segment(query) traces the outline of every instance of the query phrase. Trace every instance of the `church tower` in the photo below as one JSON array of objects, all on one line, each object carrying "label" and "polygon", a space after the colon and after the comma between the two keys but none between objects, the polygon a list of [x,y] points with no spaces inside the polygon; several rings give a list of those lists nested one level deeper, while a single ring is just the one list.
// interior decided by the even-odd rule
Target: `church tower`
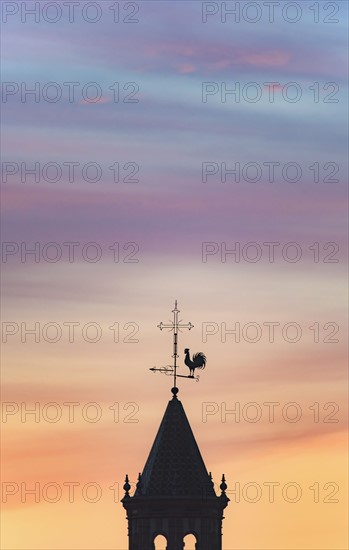
[{"label": "church tower", "polygon": [[227,488],[224,475],[220,486],[221,494],[216,496],[211,475],[207,471],[183,407],[177,396],[178,388],[172,387],[173,397],[169,402],[142,474],[139,474],[137,486],[133,496],[130,495],[131,486],[127,475],[124,487],[125,493],[122,503],[127,512],[129,540],[129,550],[155,550],[154,541],[157,535],[164,535],[167,541],[167,550],[184,550],[184,538],[188,533],[196,537],[196,550],[222,550],[222,529],[223,511],[229,501],[225,492]]},{"label": "church tower", "polygon": [[191,330],[194,326],[190,323],[184,324],[178,318],[177,300],[173,312],[173,322],[166,324],[161,322],[158,326],[160,330],[167,329],[173,332],[173,365],[158,369],[154,367],[150,370],[173,376],[172,398],[169,402],[143,471],[139,476],[134,495],[130,494],[131,486],[127,474],[124,487],[125,495],[121,501],[127,513],[129,542],[129,550],[155,550],[154,540],[159,535],[165,536],[167,543],[166,550],[184,550],[184,538],[188,535],[194,535],[196,542],[196,550],[222,550],[222,528],[223,512],[229,501],[226,492],[227,487],[224,474],[220,486],[220,496],[215,493],[213,480],[207,470],[183,407],[178,398],[177,378],[184,378],[198,381],[199,377],[194,375],[195,369],[204,369],[206,364],[206,357],[202,352],[195,354],[190,360],[189,349],[185,348],[185,364],[190,370],[189,376],[177,374],[178,344],[178,332],[183,329]]}]

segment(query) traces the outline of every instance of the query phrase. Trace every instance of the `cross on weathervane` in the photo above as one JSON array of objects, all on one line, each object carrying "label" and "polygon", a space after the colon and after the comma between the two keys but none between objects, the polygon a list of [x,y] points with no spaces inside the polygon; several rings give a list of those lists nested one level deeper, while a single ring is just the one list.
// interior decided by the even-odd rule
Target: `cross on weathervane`
[{"label": "cross on weathervane", "polygon": [[195,326],[190,322],[185,324],[180,320],[178,318],[179,311],[177,307],[177,301],[176,299],[174,309],[172,310],[173,316],[173,321],[168,324],[161,322],[157,325],[160,330],[169,329],[169,331],[173,331],[173,354],[172,356],[174,360],[173,365],[168,366],[160,368],[156,368],[154,367],[149,370],[156,371],[169,375],[173,375],[174,381],[174,386],[172,390],[174,394],[178,393],[177,382],[177,377],[190,378],[194,379],[198,382],[199,377],[190,376],[186,376],[177,374],[177,359],[179,356],[177,352],[178,346],[178,332],[185,328],[190,330]]}]

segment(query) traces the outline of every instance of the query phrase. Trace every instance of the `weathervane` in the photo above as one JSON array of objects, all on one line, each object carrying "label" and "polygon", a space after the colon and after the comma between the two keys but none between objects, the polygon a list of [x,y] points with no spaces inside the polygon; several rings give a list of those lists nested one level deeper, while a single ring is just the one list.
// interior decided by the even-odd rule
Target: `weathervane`
[{"label": "weathervane", "polygon": [[190,322],[186,324],[182,323],[182,320],[178,320],[178,315],[180,311],[177,307],[177,301],[176,299],[174,309],[172,310],[173,316],[173,321],[168,324],[161,323],[157,325],[160,330],[166,329],[166,328],[173,332],[173,354],[174,364],[159,368],[154,367],[150,369],[152,372],[158,371],[167,375],[173,375],[174,379],[174,386],[172,390],[174,394],[178,393],[177,382],[177,377],[189,378],[194,379],[198,382],[199,380],[199,376],[194,376],[194,372],[196,368],[201,369],[205,368],[206,362],[206,356],[201,352],[193,355],[193,360],[190,359],[188,347],[185,350],[185,364],[190,368],[190,373],[188,376],[177,374],[177,359],[179,356],[177,352],[178,348],[178,332],[185,328],[190,330],[195,326]]}]

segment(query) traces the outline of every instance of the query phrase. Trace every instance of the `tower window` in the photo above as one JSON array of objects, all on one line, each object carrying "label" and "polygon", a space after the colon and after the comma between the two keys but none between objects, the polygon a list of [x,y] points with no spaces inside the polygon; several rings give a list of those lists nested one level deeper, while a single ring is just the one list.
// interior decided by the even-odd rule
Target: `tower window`
[{"label": "tower window", "polygon": [[189,534],[185,536],[183,540],[183,550],[196,550],[196,545],[197,541],[196,537],[192,534]]},{"label": "tower window", "polygon": [[154,550],[167,550],[167,540],[165,536],[161,535],[157,535],[154,540]]}]

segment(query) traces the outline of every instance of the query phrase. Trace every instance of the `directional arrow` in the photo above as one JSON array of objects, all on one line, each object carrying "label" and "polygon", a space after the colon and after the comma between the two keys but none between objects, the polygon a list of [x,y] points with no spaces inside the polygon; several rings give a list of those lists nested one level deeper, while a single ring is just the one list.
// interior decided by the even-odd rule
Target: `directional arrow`
[{"label": "directional arrow", "polygon": [[[159,368],[153,367],[148,370],[150,370],[155,373],[155,372],[159,372],[163,374],[170,375],[172,375],[174,370],[174,367],[172,366],[164,366],[166,367],[161,367]],[[195,376],[187,375],[182,375],[178,374],[175,376],[184,378],[195,379],[198,383],[199,379],[199,375]]]}]

